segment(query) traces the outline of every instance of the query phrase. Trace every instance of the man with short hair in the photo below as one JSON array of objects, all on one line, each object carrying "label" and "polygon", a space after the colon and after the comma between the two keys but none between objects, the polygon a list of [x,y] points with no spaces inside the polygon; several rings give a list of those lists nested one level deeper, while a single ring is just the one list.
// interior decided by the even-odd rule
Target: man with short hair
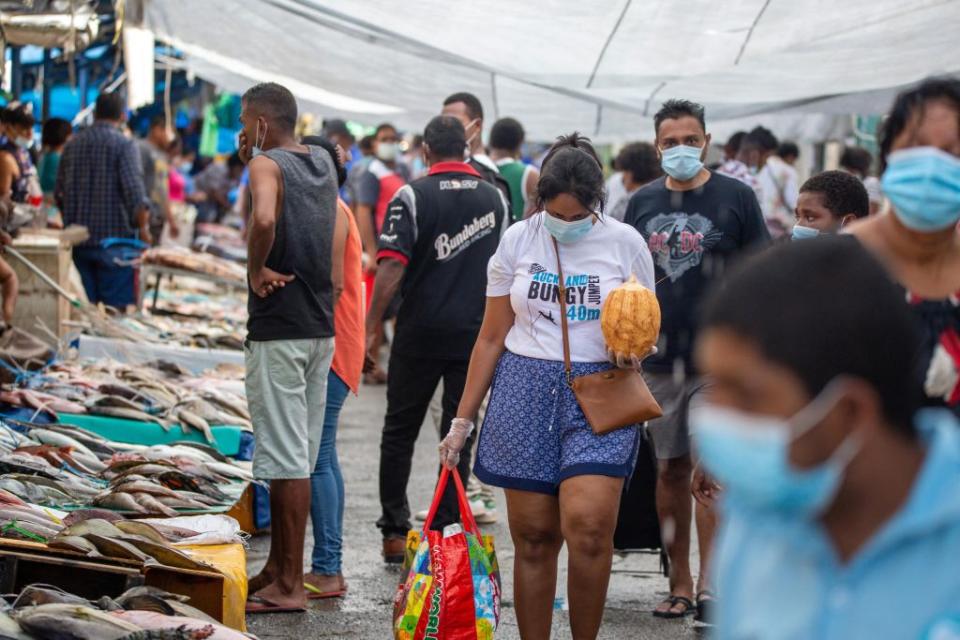
[{"label": "man with short hair", "polygon": [[[634,193],[629,203],[624,221],[638,229],[647,241],[656,265],[657,295],[662,315],[659,351],[644,361],[644,372],[650,389],[663,408],[664,416],[648,423],[658,461],[657,506],[670,563],[670,596],[655,609],[656,617],[680,618],[694,612],[694,586],[689,563],[691,512],[691,477],[693,468],[687,419],[691,409],[702,403],[709,382],[699,375],[692,362],[696,310],[704,295],[721,283],[728,263],[743,255],[750,248],[770,241],[754,191],[739,181],[706,169],[703,163],[711,140],[706,131],[703,106],[684,100],[668,100],[654,117],[657,151],[666,175]],[[713,513],[699,505],[696,512],[701,564],[696,596],[697,609],[712,596],[707,570],[714,519]]]},{"label": "man with short hair", "polygon": [[[354,135],[350,130],[343,119],[330,119],[324,121],[323,130],[323,136],[341,148],[348,156],[343,166],[348,175],[356,162],[360,160],[362,156]],[[349,206],[353,206],[353,195],[348,185],[344,184],[340,189],[340,198]]]},{"label": "man with short hair", "polygon": [[510,191],[512,211],[512,221],[517,222],[534,211],[539,173],[537,169],[521,160],[521,149],[526,134],[520,122],[513,118],[502,118],[495,123],[490,133],[490,157],[495,162],[500,173],[508,183]]},{"label": "man with short hair", "polygon": [[467,92],[458,92],[447,97],[444,101],[441,115],[450,115],[460,120],[466,132],[467,158],[467,163],[479,173],[483,179],[497,187],[503,194],[512,209],[512,198],[509,184],[501,174],[495,162],[486,154],[482,139],[484,115],[482,104],[476,96]]},{"label": "man with short hair", "polygon": [[847,172],[858,177],[863,183],[867,191],[870,202],[870,215],[875,215],[880,212],[884,199],[879,179],[875,175],[870,175],[873,163],[873,158],[869,150],[859,147],[845,147],[839,160],[840,170]]},{"label": "man with short hair", "polygon": [[759,200],[768,229],[774,239],[789,235],[794,223],[797,193],[797,172],[774,156],[779,142],[769,129],[759,126],[749,132],[741,145],[740,158],[757,178],[762,196]]},{"label": "man with short hair", "polygon": [[616,164],[621,173],[621,178],[625,193],[619,200],[608,202],[607,207],[610,217],[623,222],[630,198],[638,189],[662,175],[659,158],[655,146],[645,142],[636,142],[624,146],[617,155]]},{"label": "man with short hair", "polygon": [[957,638],[960,586],[955,559],[960,555],[960,426],[948,409],[921,409],[920,387],[912,382],[921,339],[902,291],[860,242],[842,235],[786,244],[749,262],[705,305],[696,350],[697,366],[714,381],[710,401],[691,420],[702,463],[717,480],[696,485],[696,498],[711,504],[719,494],[722,517],[715,550],[715,578],[721,594],[714,615],[718,640],[750,638]]},{"label": "man with short hair", "polygon": [[[398,564],[403,558],[406,535],[411,525],[406,491],[415,443],[437,385],[443,380],[441,437],[447,435],[463,391],[470,355],[481,324],[485,303],[486,267],[509,220],[509,206],[499,191],[484,181],[473,167],[462,160],[467,137],[458,118],[437,115],[424,130],[424,151],[430,174],[400,189],[390,204],[376,259],[380,262],[367,319],[368,345],[373,343],[372,329],[402,286],[402,298],[388,367],[387,408],[381,442],[380,489],[382,515],[377,524],[383,534],[383,553],[385,561]],[[449,484],[433,525],[438,529],[457,520],[456,493]],[[469,476],[471,440],[466,446],[458,468],[465,485]],[[377,354],[368,349],[367,368],[371,368]]]},{"label": "man with short hair", "polygon": [[777,157],[787,164],[793,167],[799,158],[799,148],[796,143],[789,141],[785,141],[780,144],[776,153]]},{"label": "man with short hair", "polygon": [[758,201],[762,201],[763,193],[755,173],[741,158],[741,149],[747,136],[746,131],[738,131],[731,135],[723,147],[724,155],[724,162],[716,169],[716,173],[736,179],[750,187],[754,192]]},{"label": "man with short hair", "polygon": [[169,174],[167,150],[172,137],[165,115],[159,114],[151,118],[146,137],[137,141],[141,155],[143,166],[145,189],[150,202],[150,230],[154,245],[159,245],[165,223],[168,227],[171,237],[176,238],[180,232],[173,216],[169,198]]},{"label": "man with short hair", "polygon": [[130,261],[135,255],[114,240],[136,238],[138,230],[140,240],[149,243],[152,239],[149,227],[150,203],[145,192],[142,161],[134,142],[126,138],[120,129],[125,117],[124,100],[118,93],[104,93],[97,98],[92,126],[78,133],[66,144],[59,164],[55,192],[56,203],[62,214],[65,225],[75,224],[85,226],[90,237],[73,249],[73,257],[90,302],[104,304],[122,310],[136,302],[134,271]]},{"label": "man with short hair", "polygon": [[262,571],[250,580],[247,613],[303,611],[306,603],[303,579],[304,536],[311,495],[310,477],[320,448],[325,409],[327,380],[334,349],[333,308],[343,286],[343,255],[347,223],[337,215],[337,172],[332,158],[323,148],[304,146],[296,140],[297,102],[289,90],[275,83],[263,83],[250,88],[242,97],[240,156],[248,164],[252,209],[248,235],[249,317],[245,350],[247,395],[257,444],[252,464],[255,478],[270,481],[271,541],[269,557]]},{"label": "man with short hair", "polygon": [[[383,226],[388,206],[397,191],[408,182],[408,168],[400,160],[400,136],[393,124],[383,123],[375,129],[372,148],[373,155],[357,182],[355,214],[366,258],[365,280],[368,302],[371,298],[377,267],[375,256],[377,249],[377,239]],[[378,353],[384,341],[384,322],[394,317],[395,309],[387,308],[384,315],[372,328],[376,329],[374,351]],[[385,384],[387,377],[378,362],[363,378],[366,384]]]},{"label": "man with short hair", "polygon": [[796,222],[792,234],[794,240],[808,238],[827,233],[838,233],[846,225],[869,215],[869,198],[865,187],[857,177],[842,171],[826,171],[810,178],[801,186],[796,209]]}]

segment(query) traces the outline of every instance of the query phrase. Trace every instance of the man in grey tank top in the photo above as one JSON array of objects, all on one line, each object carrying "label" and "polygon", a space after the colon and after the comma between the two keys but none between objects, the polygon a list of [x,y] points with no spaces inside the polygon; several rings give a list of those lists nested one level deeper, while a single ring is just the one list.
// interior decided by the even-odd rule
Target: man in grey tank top
[{"label": "man in grey tank top", "polygon": [[334,350],[333,308],[342,288],[345,229],[337,216],[337,174],[331,157],[323,148],[300,145],[293,135],[298,113],[295,98],[286,88],[274,83],[263,83],[248,90],[242,98],[240,154],[249,167],[252,208],[248,233],[249,321],[245,345],[246,389],[256,440],[253,467],[255,478],[270,481],[271,507],[271,549],[263,571],[250,580],[247,613],[305,611],[306,599],[302,574],[305,527],[310,505],[310,475],[319,451],[325,408],[327,378]]}]

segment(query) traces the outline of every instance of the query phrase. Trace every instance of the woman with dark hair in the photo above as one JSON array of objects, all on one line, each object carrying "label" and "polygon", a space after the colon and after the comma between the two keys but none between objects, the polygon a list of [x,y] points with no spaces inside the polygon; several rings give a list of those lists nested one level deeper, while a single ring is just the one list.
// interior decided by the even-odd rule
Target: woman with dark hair
[{"label": "woman with dark hair", "polygon": [[0,142],[0,197],[9,198],[16,203],[25,203],[31,195],[40,195],[39,183],[36,178],[36,170],[28,150],[33,143],[33,127],[35,123],[34,117],[23,104],[12,108],[5,108],[0,116],[4,131],[4,137]]},{"label": "woman with dark hair", "polygon": [[[364,308],[362,294],[362,248],[359,229],[352,212],[343,201],[338,200],[338,214],[347,224],[342,226],[346,231],[343,290],[334,306],[334,319],[336,334],[335,349],[328,378],[326,409],[320,448],[311,477],[311,520],[314,540],[311,571],[303,576],[308,599],[336,598],[345,595],[347,587],[342,571],[342,539],[344,504],[344,485],[336,447],[337,430],[340,412],[349,392],[358,393],[365,348]],[[331,156],[337,169],[338,185],[342,186],[346,180],[343,152],[327,139],[319,136],[307,136],[300,141],[306,145],[323,147]]]},{"label": "woman with dark hair", "polygon": [[960,78],[939,78],[925,81],[918,87],[899,94],[881,131],[882,187],[893,208],[889,214],[872,217],[852,227],[851,232],[886,265],[895,280],[905,291],[906,298],[924,328],[924,351],[920,360],[922,369],[918,373],[928,404],[945,405],[960,415],[960,244],[956,226],[960,220]]},{"label": "woman with dark hair", "polygon": [[526,640],[548,639],[550,635],[559,552],[564,542],[568,545],[570,621],[575,639],[596,638],[601,622],[613,554],[613,538],[622,486],[634,467],[638,443],[637,425],[600,435],[594,434],[565,379],[559,280],[562,271],[566,293],[566,312],[573,376],[611,369],[600,325],[600,309],[608,293],[634,275],[646,288],[654,289],[652,256],[636,229],[603,215],[604,181],[600,162],[588,139],[575,134],[558,139],[544,160],[537,188],[537,213],[509,227],[489,265],[485,316],[470,361],[464,394],[450,432],[440,446],[441,462],[453,469],[486,393],[493,388],[479,439],[475,474],[482,482],[505,489],[510,530],[515,546],[514,595],[520,634]]}]

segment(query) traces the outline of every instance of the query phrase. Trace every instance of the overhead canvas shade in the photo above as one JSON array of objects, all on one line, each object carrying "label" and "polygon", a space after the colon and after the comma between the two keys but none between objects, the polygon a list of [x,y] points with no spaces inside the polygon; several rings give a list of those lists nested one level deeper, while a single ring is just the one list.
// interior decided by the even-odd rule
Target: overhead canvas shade
[{"label": "overhead canvas shade", "polygon": [[683,97],[705,103],[711,123],[747,117],[792,117],[792,128],[814,137],[838,130],[848,113],[880,113],[888,107],[893,90],[936,73],[960,73],[960,40],[948,26],[960,23],[960,0],[743,0],[739,2],[648,0],[543,0],[533,3],[499,0],[451,5],[439,0],[365,0],[361,2],[318,0],[145,0],[145,22],[160,38],[181,46],[198,75],[236,91],[266,76],[290,79],[305,107],[318,113],[370,122],[388,118],[404,128],[419,129],[438,111],[445,95],[462,89],[477,94],[486,106],[488,126],[495,116],[511,115],[523,121],[530,137],[545,140],[576,129],[603,141],[650,136],[652,115],[667,98]]}]

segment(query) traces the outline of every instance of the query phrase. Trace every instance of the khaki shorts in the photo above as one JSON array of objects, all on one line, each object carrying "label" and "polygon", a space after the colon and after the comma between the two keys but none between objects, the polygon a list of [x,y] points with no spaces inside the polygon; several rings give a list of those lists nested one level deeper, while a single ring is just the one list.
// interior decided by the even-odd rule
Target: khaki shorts
[{"label": "khaki shorts", "polygon": [[256,444],[253,460],[253,473],[256,478],[264,480],[309,478],[314,467],[320,448],[326,404],[328,374],[334,351],[334,338],[299,340],[245,341],[246,393],[252,419]]},{"label": "khaki shorts", "polygon": [[705,393],[709,385],[703,378],[693,375],[679,382],[673,374],[663,374],[644,372],[644,377],[651,392],[663,410],[663,417],[647,422],[647,430],[652,440],[657,460],[664,460],[682,457],[690,454],[691,450],[688,421],[690,409],[706,404]]}]

